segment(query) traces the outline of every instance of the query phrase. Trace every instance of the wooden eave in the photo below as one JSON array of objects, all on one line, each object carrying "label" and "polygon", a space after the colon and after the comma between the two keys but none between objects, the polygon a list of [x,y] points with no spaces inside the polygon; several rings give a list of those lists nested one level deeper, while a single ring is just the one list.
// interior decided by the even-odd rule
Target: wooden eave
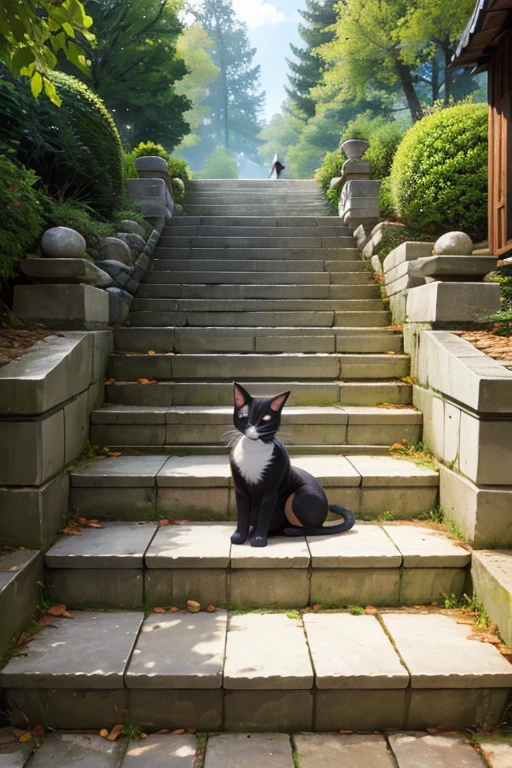
[{"label": "wooden eave", "polygon": [[465,67],[474,66],[479,72],[486,69],[496,49],[504,37],[512,28],[512,0],[478,0],[475,10],[463,34],[452,62],[452,67]]}]

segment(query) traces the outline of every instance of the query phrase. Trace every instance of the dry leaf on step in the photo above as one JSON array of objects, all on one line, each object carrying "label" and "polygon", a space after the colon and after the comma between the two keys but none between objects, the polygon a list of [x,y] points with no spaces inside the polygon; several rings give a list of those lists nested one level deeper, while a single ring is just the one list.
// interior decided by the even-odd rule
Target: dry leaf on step
[{"label": "dry leaf on step", "polygon": [[190,521],[186,519],[182,519],[184,520],[173,520],[172,523],[174,525],[185,525],[189,523]]},{"label": "dry leaf on step", "polygon": [[369,605],[365,607],[365,613],[368,615],[374,615],[378,614],[378,609],[373,606]]},{"label": "dry leaf on step", "polygon": [[170,525],[170,521],[166,519],[163,519],[159,521],[159,525],[162,527],[168,526]]},{"label": "dry leaf on step", "polygon": [[31,741],[32,739],[32,732],[28,731],[18,738],[19,743],[27,743]]},{"label": "dry leaf on step", "polygon": [[157,732],[157,735],[169,734],[170,732],[170,730],[168,729],[162,729]]},{"label": "dry leaf on step", "polygon": [[156,355],[156,354],[155,350],[148,350],[148,355],[152,356]]},{"label": "dry leaf on step", "polygon": [[122,724],[116,724],[112,729],[109,734],[107,738],[110,741],[115,741],[119,736],[121,732],[124,728],[125,726]]},{"label": "dry leaf on step", "polygon": [[216,606],[212,605],[210,605],[206,607],[206,612],[211,613],[216,612]]},{"label": "dry leaf on step", "polygon": [[175,729],[177,730],[171,731],[171,735],[181,735],[185,734],[185,729]]},{"label": "dry leaf on step", "polygon": [[109,733],[108,729],[104,729],[106,728],[100,730],[99,735],[104,738],[107,738],[109,734]]},{"label": "dry leaf on step", "polygon": [[54,605],[47,609],[46,613],[50,616],[57,617],[70,617],[71,615],[68,611],[67,613],[66,605],[62,604],[57,604],[59,605]]},{"label": "dry leaf on step", "polygon": [[200,612],[201,608],[201,604],[196,601],[191,600],[187,601],[187,607],[188,611],[192,613],[196,613]]},{"label": "dry leaf on step", "polygon": [[466,638],[469,640],[473,640],[478,641],[484,643],[488,643],[496,645],[501,645],[501,640],[497,636],[487,633],[473,633]]},{"label": "dry leaf on step", "polygon": [[104,386],[109,386],[115,383],[116,380],[113,378],[109,378],[104,380]]},{"label": "dry leaf on step", "polygon": [[39,724],[34,727],[31,732],[33,736],[38,737],[42,736],[45,734],[45,730],[43,726]]}]

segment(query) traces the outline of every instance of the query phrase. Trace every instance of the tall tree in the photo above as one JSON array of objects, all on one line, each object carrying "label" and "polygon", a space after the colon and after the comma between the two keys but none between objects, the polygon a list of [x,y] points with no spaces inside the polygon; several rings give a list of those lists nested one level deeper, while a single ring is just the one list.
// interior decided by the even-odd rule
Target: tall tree
[{"label": "tall tree", "polygon": [[286,59],[290,70],[288,75],[289,85],[286,89],[288,96],[288,109],[296,116],[302,119],[309,119],[315,115],[316,103],[310,92],[320,82],[325,65],[321,58],[313,53],[316,49],[332,40],[334,36],[333,26],[337,18],[335,7],[337,0],[306,0],[306,9],[298,11],[306,23],[299,25],[299,34],[308,46],[304,49],[290,44],[291,49],[297,61]]},{"label": "tall tree", "polygon": [[203,125],[202,134],[211,147],[223,147],[229,151],[243,152],[252,158],[256,156],[259,141],[257,137],[262,128],[261,113],[266,95],[260,90],[260,67],[253,64],[255,49],[250,46],[246,25],[236,19],[231,0],[204,0],[195,14],[213,42],[212,58],[220,71],[219,77],[211,84],[208,97],[205,102],[210,111],[210,117]]},{"label": "tall tree", "polygon": [[177,16],[183,6],[182,0],[86,0],[86,8],[94,20],[92,28],[96,35],[97,45],[88,49],[88,56],[92,62],[90,84],[113,114],[122,137],[130,145],[149,140],[163,144],[170,152],[190,130],[183,114],[191,107],[190,99],[176,92],[176,85],[187,73],[183,59],[177,55],[176,45],[184,27]]}]

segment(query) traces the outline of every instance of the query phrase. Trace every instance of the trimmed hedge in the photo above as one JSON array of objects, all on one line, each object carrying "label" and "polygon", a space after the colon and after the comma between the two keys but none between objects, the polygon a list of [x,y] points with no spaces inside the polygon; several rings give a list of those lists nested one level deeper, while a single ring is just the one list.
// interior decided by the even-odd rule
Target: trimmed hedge
[{"label": "trimmed hedge", "polygon": [[417,230],[426,230],[432,234],[439,234],[451,230],[464,230],[476,243],[487,238],[488,158],[488,107],[482,104],[462,104],[439,112],[426,117],[414,125],[405,136],[396,153],[391,172],[391,193],[396,211],[405,224]]}]

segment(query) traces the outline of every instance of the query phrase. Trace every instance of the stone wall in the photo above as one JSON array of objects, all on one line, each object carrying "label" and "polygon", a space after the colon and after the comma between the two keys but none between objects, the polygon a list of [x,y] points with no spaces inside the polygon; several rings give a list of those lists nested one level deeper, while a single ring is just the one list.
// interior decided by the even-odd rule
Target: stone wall
[{"label": "stone wall", "polygon": [[83,452],[88,442],[90,412],[102,405],[104,397],[104,378],[108,357],[113,348],[113,331],[92,332],[65,332],[48,337],[34,346],[21,358],[0,369],[0,515],[0,541],[12,546],[21,546],[36,550],[45,549],[55,540],[63,518],[69,510],[69,482],[65,467]]}]

